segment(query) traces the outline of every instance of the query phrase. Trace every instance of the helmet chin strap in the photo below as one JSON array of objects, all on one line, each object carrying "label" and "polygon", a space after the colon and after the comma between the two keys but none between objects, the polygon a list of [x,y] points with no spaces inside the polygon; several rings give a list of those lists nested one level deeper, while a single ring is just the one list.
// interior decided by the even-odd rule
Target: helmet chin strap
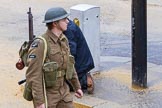
[{"label": "helmet chin strap", "polygon": [[58,37],[62,34],[63,30],[60,26],[59,23],[60,22],[54,22],[54,26],[55,26],[52,30],[53,33]]},{"label": "helmet chin strap", "polygon": [[56,22],[56,25],[57,29],[63,32],[64,31],[60,26],[59,22]]}]

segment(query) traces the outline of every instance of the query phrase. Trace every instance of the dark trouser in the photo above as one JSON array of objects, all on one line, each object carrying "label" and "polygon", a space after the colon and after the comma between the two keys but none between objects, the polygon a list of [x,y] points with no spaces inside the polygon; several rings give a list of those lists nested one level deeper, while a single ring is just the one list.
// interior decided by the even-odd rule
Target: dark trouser
[{"label": "dark trouser", "polygon": [[78,74],[79,82],[80,80],[81,87],[83,91],[86,90],[87,90],[87,74],[85,73],[81,73],[83,74]]}]

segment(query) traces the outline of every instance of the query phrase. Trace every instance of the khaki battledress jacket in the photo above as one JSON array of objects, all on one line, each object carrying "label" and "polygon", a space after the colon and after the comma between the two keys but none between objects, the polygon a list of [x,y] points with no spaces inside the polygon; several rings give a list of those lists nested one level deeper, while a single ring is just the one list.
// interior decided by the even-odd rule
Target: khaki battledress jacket
[{"label": "khaki battledress jacket", "polygon": [[[31,45],[29,51],[29,55],[27,61],[28,68],[26,72],[26,80],[29,85],[31,85],[32,92],[34,105],[35,106],[42,105],[40,104],[45,103],[45,101],[43,89],[43,74],[42,65],[44,49],[44,44],[42,40],[40,39],[36,39]],[[47,42],[48,40],[48,53],[47,55],[49,60],[57,62],[58,66],[58,70],[62,70],[66,71],[68,63],[68,58],[70,54],[70,51],[66,37],[62,34],[59,38],[55,35],[49,30],[48,29],[44,35],[46,39]],[[53,87],[46,87],[47,98],[48,104],[48,108],[56,108],[57,104],[62,101],[67,102],[72,102],[72,97],[69,91],[69,88],[65,81],[65,76],[60,76],[62,77],[58,77],[56,83]],[[75,89],[76,90],[81,89],[76,72],[74,72],[71,80],[69,80],[73,85]]]}]

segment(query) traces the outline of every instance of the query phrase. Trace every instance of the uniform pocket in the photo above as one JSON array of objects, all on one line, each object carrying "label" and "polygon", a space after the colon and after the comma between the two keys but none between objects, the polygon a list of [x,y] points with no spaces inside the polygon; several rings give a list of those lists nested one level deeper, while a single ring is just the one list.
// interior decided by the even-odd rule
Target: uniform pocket
[{"label": "uniform pocket", "polygon": [[23,95],[24,99],[26,99],[28,101],[32,101],[33,100],[32,91],[31,87],[26,83],[25,86]]},{"label": "uniform pocket", "polygon": [[60,50],[61,49],[55,48],[57,49],[51,48],[50,55],[51,61],[54,61],[59,63],[61,60],[62,56]]},{"label": "uniform pocket", "polygon": [[44,74],[46,87],[53,87],[55,85],[57,78],[57,74],[58,64],[55,62],[47,62],[49,63],[45,63],[43,67]]},{"label": "uniform pocket", "polygon": [[66,77],[67,80],[72,79],[73,74],[75,71],[74,65],[75,61],[73,56],[71,55],[69,55],[69,58],[67,66]]},{"label": "uniform pocket", "polygon": [[55,45],[51,45],[50,54],[55,55],[55,54],[59,54],[60,52],[60,51],[59,47]]}]

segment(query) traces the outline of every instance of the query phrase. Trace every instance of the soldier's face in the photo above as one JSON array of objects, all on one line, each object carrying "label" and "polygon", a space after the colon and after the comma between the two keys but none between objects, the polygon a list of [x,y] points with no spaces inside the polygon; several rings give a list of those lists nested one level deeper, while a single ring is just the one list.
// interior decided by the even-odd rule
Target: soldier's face
[{"label": "soldier's face", "polygon": [[69,22],[67,18],[66,18],[59,20],[58,25],[59,25],[61,30],[63,31],[67,30],[67,26]]}]

